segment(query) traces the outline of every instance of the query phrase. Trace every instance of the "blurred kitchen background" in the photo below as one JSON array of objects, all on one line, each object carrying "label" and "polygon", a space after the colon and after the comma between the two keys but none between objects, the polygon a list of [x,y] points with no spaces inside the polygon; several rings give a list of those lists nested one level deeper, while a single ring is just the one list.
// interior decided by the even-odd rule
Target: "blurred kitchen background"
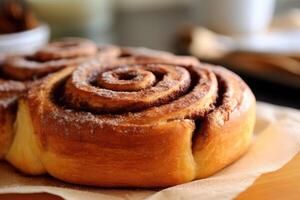
[{"label": "blurred kitchen background", "polygon": [[197,56],[200,60],[216,64],[220,64],[240,74],[255,92],[258,100],[291,107],[300,108],[300,0],[185,0],[0,0],[0,55],[4,53],[22,53],[28,51],[32,51],[49,40],[66,36],[76,36],[89,38],[100,44],[109,43],[125,46],[143,46],[177,53]]}]

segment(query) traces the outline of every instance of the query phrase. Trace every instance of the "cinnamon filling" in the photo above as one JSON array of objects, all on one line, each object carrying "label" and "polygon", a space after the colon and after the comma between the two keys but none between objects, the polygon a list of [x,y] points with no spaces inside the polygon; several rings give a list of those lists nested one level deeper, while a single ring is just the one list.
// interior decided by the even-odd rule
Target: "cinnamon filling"
[{"label": "cinnamon filling", "polygon": [[[212,72],[206,68],[198,67],[190,67],[154,64],[117,66],[111,66],[104,68],[98,68],[92,64],[81,67],[74,71],[72,75],[68,77],[63,81],[52,88],[52,98],[57,105],[66,108],[70,111],[79,112],[90,112],[99,115],[100,118],[107,119],[113,118],[125,123],[154,123],[158,120],[191,119],[202,121],[206,116],[224,103],[223,99],[228,88],[227,83]],[[161,74],[162,78],[154,84],[150,85],[144,84],[145,78],[150,74],[156,79],[156,74]],[[144,100],[154,98],[150,95],[155,95],[156,99],[153,103],[145,103],[138,107],[136,105]],[[166,97],[162,100],[157,97],[167,91],[169,91]],[[131,88],[143,82],[144,85],[134,90]],[[163,88],[162,92],[154,92],[156,87]],[[135,103],[125,105],[130,101]],[[182,86],[177,85],[182,82]],[[178,87],[178,91],[173,89]],[[143,72],[146,75],[142,76]]]}]

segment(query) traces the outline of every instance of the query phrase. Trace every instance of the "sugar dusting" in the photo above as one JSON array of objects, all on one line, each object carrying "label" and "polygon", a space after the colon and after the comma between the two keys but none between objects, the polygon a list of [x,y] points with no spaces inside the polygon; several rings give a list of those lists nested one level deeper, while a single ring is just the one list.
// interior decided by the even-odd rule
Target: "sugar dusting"
[{"label": "sugar dusting", "polygon": [[[95,85],[93,81],[97,80],[102,71],[107,71],[120,68],[121,72],[123,66],[125,66],[129,69],[135,69],[132,64],[126,65],[117,66],[104,65],[95,60],[85,63],[75,70],[69,79],[76,91],[68,91],[72,93],[72,98],[64,96],[63,106],[57,104],[52,102],[53,109],[48,113],[48,117],[52,118],[63,127],[67,129],[63,131],[66,135],[70,134],[71,129],[67,126],[72,126],[78,134],[88,131],[91,136],[96,133],[98,129],[103,129],[109,126],[111,130],[120,130],[119,126],[125,126],[123,132],[138,133],[140,125],[152,125],[178,119],[202,119],[219,109],[218,113],[226,118],[233,109],[234,106],[227,101],[235,102],[242,101],[238,94],[240,89],[234,85],[241,80],[231,76],[224,72],[216,72],[210,67],[198,65],[190,66],[174,64],[169,60],[170,64],[166,64],[166,60],[161,61],[163,64],[149,64],[149,58],[147,58],[147,63],[143,64],[139,60],[138,67],[144,70],[149,71],[155,75],[157,71],[165,75],[161,78],[157,79],[159,81],[150,87],[139,91],[116,91]],[[227,85],[224,92],[218,90],[220,82],[217,82],[218,77],[215,73],[227,80]],[[103,105],[100,110],[95,110],[88,108],[95,103],[96,107],[99,103]],[[221,102],[221,105],[217,105],[218,98],[229,99]],[[109,108],[114,108],[114,105],[117,109],[110,112]],[[155,99],[154,103],[149,103],[149,99]],[[63,96],[69,89],[65,87]],[[133,102],[135,103],[126,105],[124,102]],[[132,105],[139,109],[132,109]],[[86,98],[82,99],[82,93]],[[232,90],[237,90],[233,94]],[[47,116],[43,119],[47,121]],[[157,63],[158,57],[154,62]],[[124,64],[124,57],[122,62]],[[70,102],[70,100],[76,103]]]}]

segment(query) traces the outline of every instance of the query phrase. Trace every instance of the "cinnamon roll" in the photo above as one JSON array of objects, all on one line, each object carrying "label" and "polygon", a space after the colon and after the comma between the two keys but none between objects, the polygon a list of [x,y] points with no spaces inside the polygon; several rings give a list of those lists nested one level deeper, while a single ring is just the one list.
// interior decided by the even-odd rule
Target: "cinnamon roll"
[{"label": "cinnamon roll", "polygon": [[89,40],[76,38],[67,38],[59,41],[54,42],[47,45],[32,55],[24,56],[13,56],[7,59],[4,64],[2,71],[6,76],[13,79],[22,81],[38,79],[39,78],[68,66],[77,64],[82,62],[91,56],[95,55],[97,52],[97,46]]},{"label": "cinnamon roll", "polygon": [[13,134],[12,131],[12,126],[15,119],[18,98],[26,92],[32,85],[37,84],[47,75],[67,67],[77,65],[93,57],[100,59],[114,57],[118,56],[120,51],[118,48],[110,46],[97,47],[94,43],[86,39],[74,38],[67,38],[49,44],[32,55],[26,56],[10,56],[4,57],[0,63],[0,159],[3,157],[11,142]]},{"label": "cinnamon roll", "polygon": [[26,96],[20,100],[16,124],[16,135],[6,157],[9,162],[24,173],[35,175],[47,173],[61,180],[71,183],[100,186],[166,187],[209,176],[228,165],[243,155],[250,145],[255,118],[255,99],[250,89],[237,75],[223,68],[200,63],[195,58],[175,56],[168,53],[147,53],[143,50],[123,49],[117,59],[105,62],[91,60],[77,67],[67,68],[44,79],[41,84],[33,87]]}]

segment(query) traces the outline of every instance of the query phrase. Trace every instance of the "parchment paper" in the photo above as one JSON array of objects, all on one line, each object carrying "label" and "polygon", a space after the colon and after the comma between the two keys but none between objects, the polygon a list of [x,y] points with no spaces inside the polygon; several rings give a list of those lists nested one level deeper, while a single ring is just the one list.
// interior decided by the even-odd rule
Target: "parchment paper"
[{"label": "parchment paper", "polygon": [[151,200],[164,199],[200,199],[220,199],[218,200],[232,199],[251,185],[261,174],[279,169],[296,155],[300,149],[300,111],[296,110],[263,103],[258,103],[257,108],[257,119],[253,144],[247,153],[239,160],[215,175],[205,179],[199,180],[169,188],[158,190],[128,189],[106,189],[94,187],[86,187],[73,185],[64,183],[48,176],[33,177],[25,176],[15,170],[5,162],[0,162],[0,193],[25,193],[46,192],[58,195],[68,200],[75,200],[79,199],[92,200],[113,199],[111,200],[128,199],[132,199],[136,200],[143,199]]}]

